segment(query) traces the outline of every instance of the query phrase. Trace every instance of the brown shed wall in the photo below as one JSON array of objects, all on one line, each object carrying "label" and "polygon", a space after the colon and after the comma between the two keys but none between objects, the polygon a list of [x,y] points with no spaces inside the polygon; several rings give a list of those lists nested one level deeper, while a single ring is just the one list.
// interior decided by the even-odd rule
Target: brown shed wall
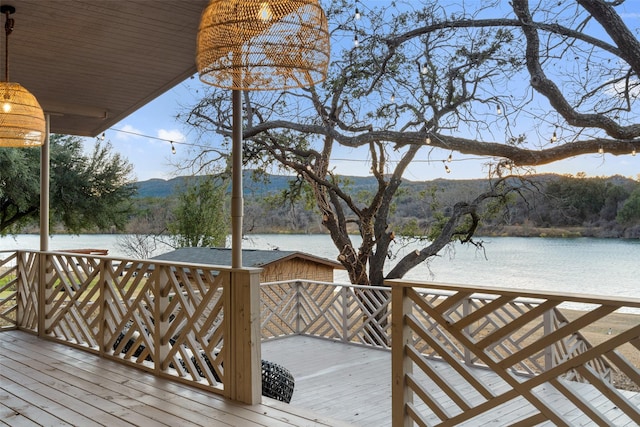
[{"label": "brown shed wall", "polygon": [[261,275],[261,282],[270,282],[297,279],[304,279],[325,282],[333,282],[333,267],[326,265],[313,262],[308,260],[298,259],[292,259],[274,263],[265,267]]}]

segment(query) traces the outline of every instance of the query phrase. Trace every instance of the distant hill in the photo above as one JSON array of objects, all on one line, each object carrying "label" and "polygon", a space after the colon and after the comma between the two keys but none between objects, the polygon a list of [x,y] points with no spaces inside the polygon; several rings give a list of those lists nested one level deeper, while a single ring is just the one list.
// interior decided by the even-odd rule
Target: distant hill
[{"label": "distant hill", "polygon": [[[442,192],[448,193],[451,197],[463,200],[472,195],[476,196],[487,189],[487,179],[450,180],[440,178],[430,181],[414,181],[404,180],[402,187],[412,195],[436,186]],[[295,177],[287,175],[267,175],[266,179],[255,179],[251,171],[245,171],[243,177],[244,195],[248,198],[255,197],[259,198],[268,194],[274,194],[288,188],[289,184]],[[165,198],[171,196],[185,188],[186,181],[193,178],[189,177],[178,177],[169,180],[159,179],[152,179],[135,183],[138,198]],[[377,182],[374,177],[346,176],[339,177],[349,183],[349,191],[353,194],[364,191],[377,189]],[[620,176],[604,178],[611,184],[622,186],[631,189],[635,184],[634,180]],[[539,183],[548,183],[559,179],[561,175],[549,174],[526,177]]]},{"label": "distant hill", "polygon": [[[137,189],[137,198],[164,198],[170,196],[184,188],[189,177],[177,177],[169,180],[159,179],[154,179],[133,183]],[[243,176],[244,192],[247,196],[259,196],[280,191],[287,187],[289,182],[294,177],[281,175],[269,175],[269,182],[257,181],[253,179],[251,171],[246,171]]]},{"label": "distant hill", "polygon": [[[185,186],[185,182],[190,178],[186,177],[177,177],[169,180],[159,179],[152,179],[133,183],[137,188],[137,197],[142,198],[153,197],[162,198],[170,196],[175,193]],[[268,183],[261,180],[255,180],[252,175],[251,171],[246,171],[243,177],[244,191],[247,196],[259,196],[280,191],[288,187],[288,182],[296,178],[291,176],[283,175],[268,175]],[[375,187],[377,181],[372,177],[357,177],[342,177],[349,180],[354,190],[366,189]]]}]

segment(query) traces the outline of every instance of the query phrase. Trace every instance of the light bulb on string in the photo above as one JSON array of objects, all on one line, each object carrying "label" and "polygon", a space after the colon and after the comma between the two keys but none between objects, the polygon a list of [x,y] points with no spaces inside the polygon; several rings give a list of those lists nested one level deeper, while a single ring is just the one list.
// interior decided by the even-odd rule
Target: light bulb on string
[{"label": "light bulb on string", "polygon": [[634,147],[631,152],[632,157],[633,156],[636,156],[637,152],[636,154],[636,150]]},{"label": "light bulb on string", "polygon": [[427,63],[424,63],[421,69],[421,74],[426,75],[428,72]]},{"label": "light bulb on string", "polygon": [[452,154],[451,152],[447,159],[447,163],[448,161],[449,163],[452,162]]},{"label": "light bulb on string", "polygon": [[451,173],[451,171],[447,164],[443,161],[444,167],[447,174]]},{"label": "light bulb on string", "polygon": [[431,140],[430,136],[428,134],[425,140],[425,143],[428,145],[430,145],[432,141]]},{"label": "light bulb on string", "polygon": [[354,36],[353,44],[354,42],[354,47],[358,47],[359,45],[359,41],[357,35]]},{"label": "light bulb on string", "polygon": [[497,115],[501,115],[502,113],[501,107],[498,104],[496,107],[496,113]]},{"label": "light bulb on string", "polygon": [[171,143],[171,150],[172,154],[176,154],[176,149],[174,145],[173,141],[169,142]]},{"label": "light bulb on string", "polygon": [[604,149],[601,145],[598,149],[598,153],[600,154],[604,154]]},{"label": "light bulb on string", "polygon": [[554,130],[553,134],[550,140],[551,143],[553,143],[557,141],[557,134],[555,130]]},{"label": "light bulb on string", "polygon": [[270,21],[273,17],[273,12],[272,12],[268,2],[263,2],[260,7],[259,11],[258,12],[258,17],[261,21],[266,22]]},{"label": "light bulb on string", "polygon": [[395,103],[395,95],[393,92],[390,98],[391,102],[394,103]]},{"label": "light bulb on string", "polygon": [[105,132],[103,132],[100,137],[100,141],[104,141],[106,136]]},{"label": "light bulb on string", "polygon": [[358,0],[356,0],[355,3],[355,14],[354,16],[356,20],[359,20],[361,17],[361,15],[357,5],[358,5]]}]

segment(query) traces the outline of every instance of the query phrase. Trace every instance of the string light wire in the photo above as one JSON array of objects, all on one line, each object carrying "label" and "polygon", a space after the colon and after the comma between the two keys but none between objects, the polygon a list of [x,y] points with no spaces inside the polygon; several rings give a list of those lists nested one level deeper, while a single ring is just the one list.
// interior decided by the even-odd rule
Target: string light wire
[{"label": "string light wire", "polygon": [[[109,129],[112,131],[123,133],[135,136],[169,143],[173,154],[175,154],[175,144],[186,146],[207,149],[211,147],[209,146],[198,144],[185,142],[181,142],[164,138],[158,137],[121,129]],[[412,160],[412,163],[423,163],[430,164],[436,162],[448,162],[446,163],[458,162],[486,160],[491,157],[471,157],[459,159],[453,159],[452,153],[445,159],[416,159]],[[332,157],[332,161],[349,162],[362,163],[369,161],[365,159],[347,158],[338,158]],[[99,139],[104,139],[105,133],[100,135]],[[390,163],[398,162],[400,161],[389,160]],[[450,170],[446,173],[450,173]]]}]

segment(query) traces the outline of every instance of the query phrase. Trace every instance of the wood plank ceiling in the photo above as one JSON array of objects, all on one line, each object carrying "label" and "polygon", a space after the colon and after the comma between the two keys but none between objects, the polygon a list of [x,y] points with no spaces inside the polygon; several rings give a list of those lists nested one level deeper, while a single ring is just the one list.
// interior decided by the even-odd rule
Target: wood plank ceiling
[{"label": "wood plank ceiling", "polygon": [[[44,110],[51,115],[51,132],[84,136],[96,136],[155,98],[196,73],[195,61],[196,39],[200,17],[209,0],[1,0],[0,3],[16,7],[14,32],[9,36],[9,80],[19,83],[36,96]],[[1,70],[5,69],[4,55],[0,55]],[[5,42],[5,33],[1,30],[2,48]]]}]

